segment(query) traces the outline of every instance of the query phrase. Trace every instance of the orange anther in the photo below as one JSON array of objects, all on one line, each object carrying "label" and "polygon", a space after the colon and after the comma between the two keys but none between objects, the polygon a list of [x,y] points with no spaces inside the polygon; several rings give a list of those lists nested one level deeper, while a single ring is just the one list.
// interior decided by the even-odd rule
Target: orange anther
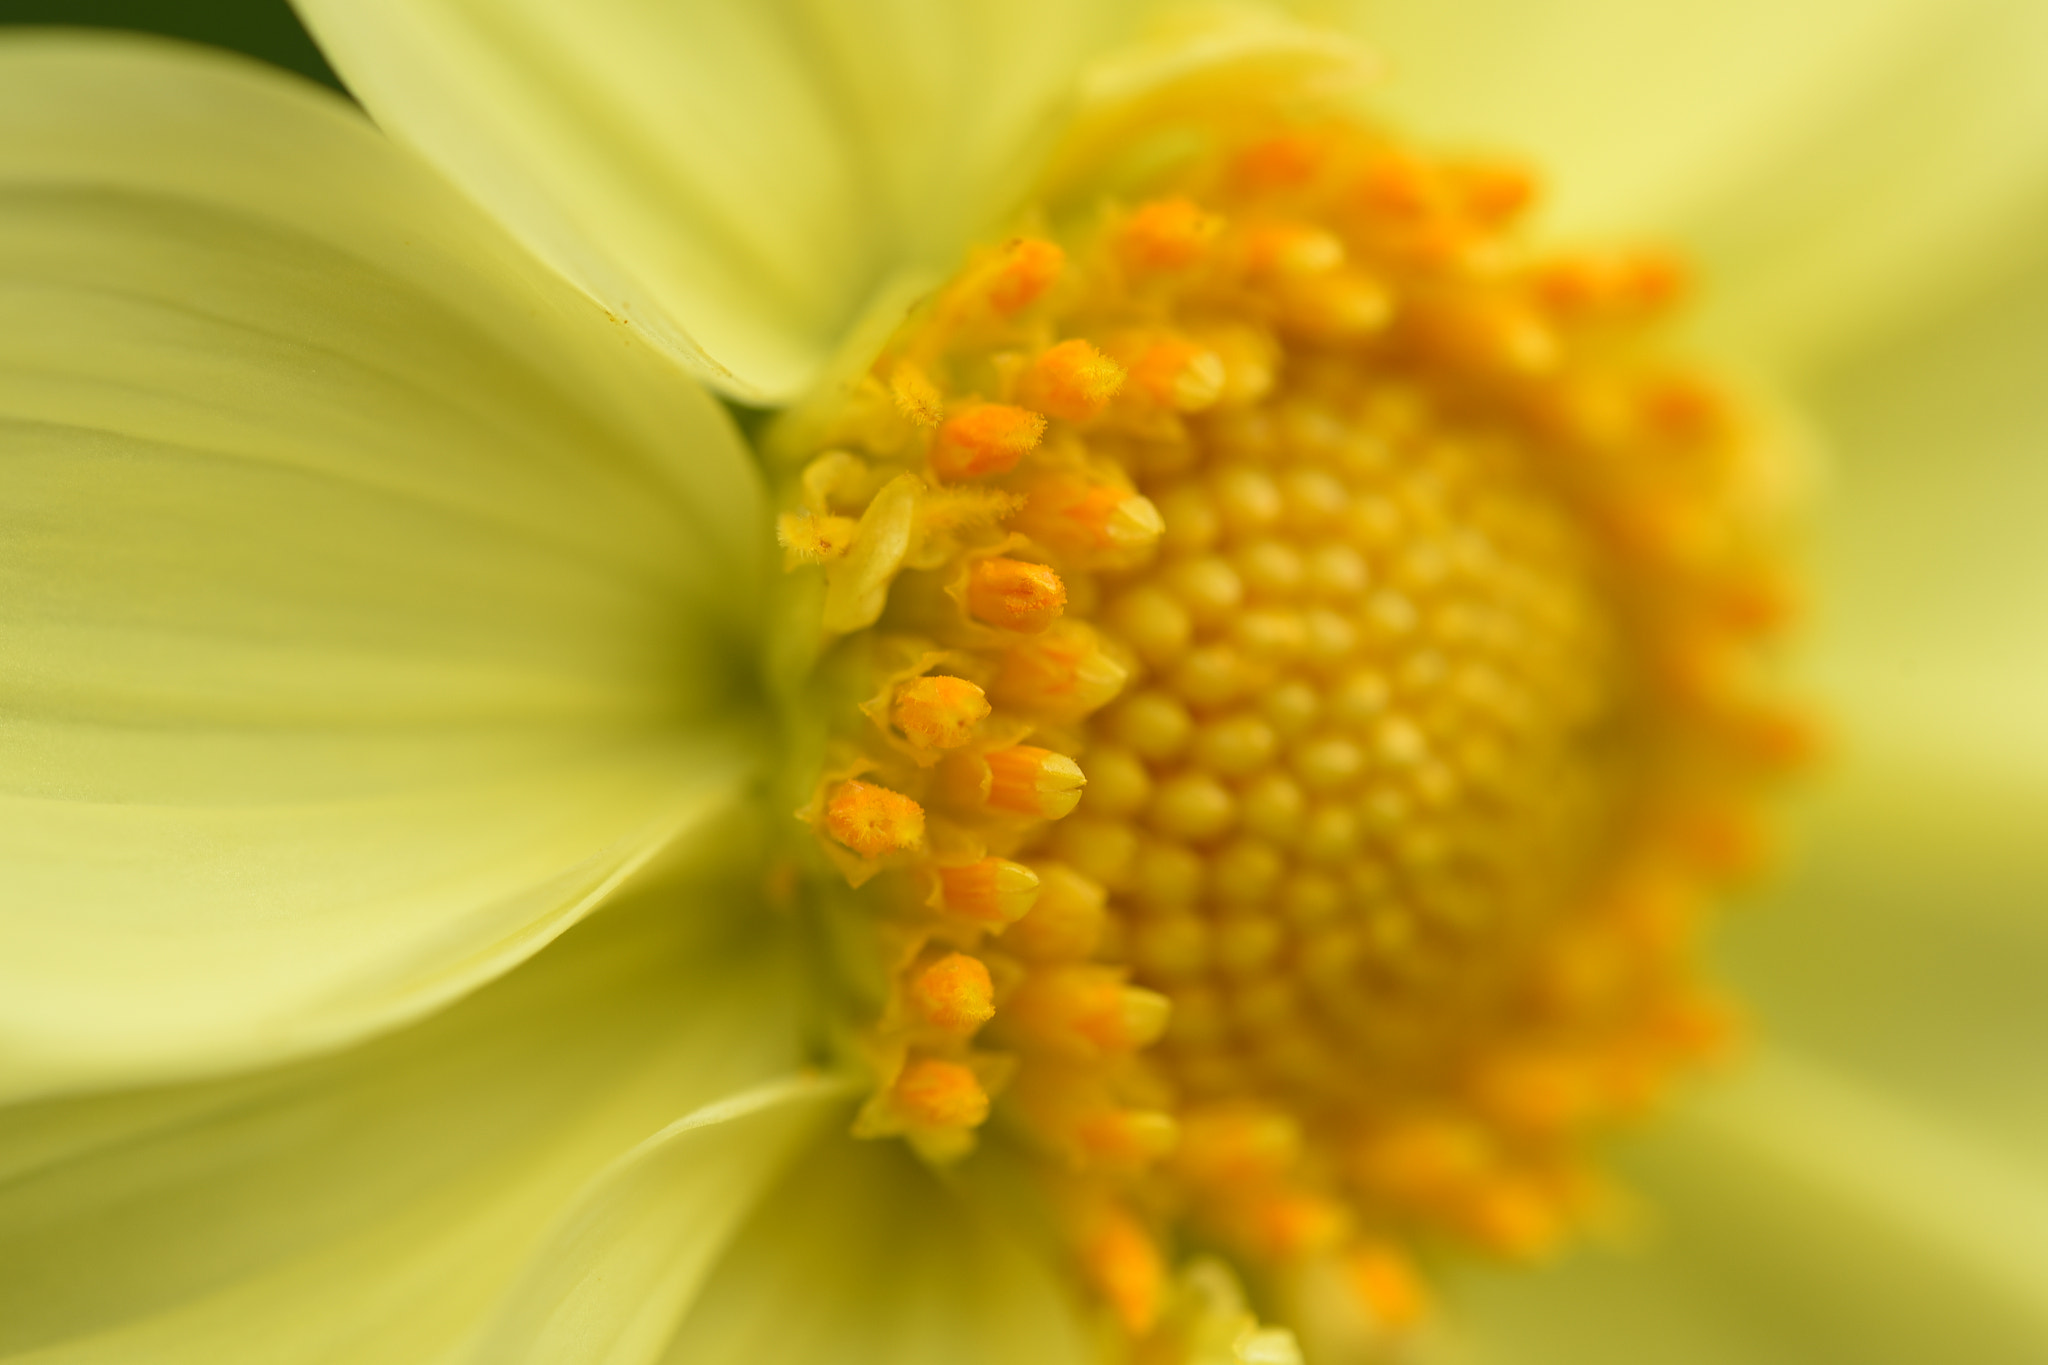
[{"label": "orange anther", "polygon": [[963,1064],[927,1057],[908,1061],[892,1087],[892,1097],[899,1112],[912,1125],[930,1128],[952,1128],[975,1127],[986,1121],[991,1100],[974,1072]]},{"label": "orange anther", "polygon": [[1459,1214],[1466,1231],[1482,1247],[1498,1255],[1525,1260],[1539,1259],[1553,1252],[1566,1231],[1563,1210],[1540,1189],[1525,1179],[1502,1176],[1487,1180],[1463,1199]]},{"label": "orange anther", "polygon": [[1087,780],[1080,767],[1070,757],[1047,749],[1021,745],[985,754],[989,780],[986,801],[990,807],[1053,821],[1069,814],[1078,803]]},{"label": "orange anther", "polygon": [[1594,1066],[1582,1060],[1551,1053],[1530,1051],[1497,1056],[1482,1064],[1474,1081],[1475,1097],[1490,1115],[1506,1127],[1536,1134],[1557,1134],[1587,1121],[1601,1103],[1600,1076]]},{"label": "orange anther", "polygon": [[933,442],[929,457],[933,470],[943,478],[956,479],[979,477],[1008,472],[1042,440],[1047,420],[1037,412],[1007,404],[979,403],[963,408],[942,423]]},{"label": "orange anther", "polygon": [[1013,314],[1036,302],[1057,281],[1063,269],[1065,254],[1056,243],[1036,238],[1020,238],[1008,243],[990,272],[986,296],[990,306],[1000,313]]},{"label": "orange anther", "polygon": [[1080,1059],[1134,1051],[1155,1042],[1165,1028],[1170,1008],[1165,996],[1127,984],[1124,969],[1082,963],[1046,966],[1030,973],[1005,1004],[1005,1031],[1019,1046],[1045,1050]]},{"label": "orange anther", "polygon": [[1126,553],[1146,549],[1158,542],[1164,530],[1164,521],[1152,501],[1119,484],[1094,482],[1078,473],[1050,474],[1032,483],[1024,507],[1015,519],[1014,526],[1045,545],[1076,554]]},{"label": "orange anther", "polygon": [[943,417],[944,401],[939,389],[920,367],[909,361],[899,361],[892,369],[890,379],[891,395],[900,413],[917,426],[929,428],[937,426]]},{"label": "orange anther", "polygon": [[1292,132],[1271,136],[1239,152],[1232,165],[1233,176],[1249,189],[1268,190],[1297,187],[1309,183],[1322,169],[1329,159],[1330,145],[1328,138],[1307,132]]},{"label": "orange anther", "polygon": [[1486,227],[1502,227],[1534,204],[1539,188],[1537,177],[1525,166],[1501,161],[1462,161],[1447,166],[1444,171],[1453,184],[1464,209],[1474,219]]},{"label": "orange anther", "polygon": [[964,679],[942,675],[920,677],[898,686],[891,715],[897,727],[915,744],[923,748],[941,750],[956,748],[968,741],[978,723],[990,714],[991,707],[982,688]]},{"label": "orange anther", "polygon": [[1283,1113],[1247,1105],[1204,1110],[1184,1115],[1176,1165],[1190,1182],[1223,1190],[1266,1184],[1287,1171],[1301,1155],[1302,1137],[1299,1125]]},{"label": "orange anther", "polygon": [[1045,961],[1085,959],[1096,950],[1107,919],[1105,890],[1097,883],[1061,863],[1040,864],[1038,894],[1030,910],[1006,932],[1004,948],[1028,959]]},{"label": "orange anther", "polygon": [[1125,264],[1135,271],[1179,270],[1202,259],[1223,227],[1223,220],[1184,197],[1150,202],[1139,207],[1121,226],[1117,235],[1117,249]]},{"label": "orange anther", "polygon": [[1003,701],[1045,716],[1069,720],[1081,718],[1115,699],[1128,679],[1128,670],[1104,650],[1100,636],[1085,623],[1062,620],[1041,634],[1015,643],[1005,654],[1002,670],[994,685]]},{"label": "orange anther", "polygon": [[1083,422],[1098,416],[1121,388],[1126,378],[1122,367],[1089,342],[1078,338],[1060,342],[1039,354],[1019,382],[1020,401],[1049,415],[1069,422]]},{"label": "orange anther", "polygon": [[1224,391],[1228,375],[1224,360],[1213,350],[1181,337],[1167,336],[1136,347],[1128,358],[1130,387],[1157,406],[1181,412],[1199,411],[1214,404]]},{"label": "orange anther", "polygon": [[1396,1330],[1415,1325],[1428,1311],[1427,1294],[1411,1261],[1394,1248],[1381,1244],[1369,1243],[1355,1248],[1344,1257],[1344,1266],[1352,1287],[1380,1326]]},{"label": "orange anther", "polygon": [[1131,1215],[1115,1208],[1102,1215],[1083,1243],[1081,1258],[1091,1283],[1109,1304],[1132,1339],[1140,1338],[1150,1331],[1159,1314],[1164,1284],[1164,1269],[1161,1255],[1153,1240]]},{"label": "orange anther", "polygon": [[1555,313],[1571,318],[1613,314],[1625,317],[1646,315],[1674,305],[1687,289],[1687,273],[1683,263],[1664,253],[1587,252],[1559,257],[1537,266],[1531,280],[1537,297]]},{"label": "orange anther", "polygon": [[1171,1116],[1159,1111],[1131,1109],[1105,1109],[1082,1119],[1076,1128],[1075,1139],[1086,1156],[1096,1162],[1117,1167],[1139,1167],[1161,1159],[1173,1150],[1178,1134],[1178,1126]]},{"label": "orange anther", "polygon": [[1493,1167],[1485,1135],[1472,1126],[1449,1119],[1416,1118],[1394,1124],[1370,1139],[1360,1157],[1360,1173],[1367,1183],[1391,1197],[1413,1203],[1436,1201],[1471,1187]]},{"label": "orange anther", "polygon": [[915,800],[889,789],[856,780],[840,782],[828,800],[824,825],[833,838],[861,855],[869,858],[916,847],[924,838],[924,810]]},{"label": "orange anther", "polygon": [[1067,599],[1065,586],[1058,574],[1045,565],[998,556],[979,560],[970,571],[965,596],[966,609],[973,618],[993,627],[1030,634],[1043,631],[1062,615]]},{"label": "orange anther", "polygon": [[1040,876],[1024,865],[989,856],[971,864],[938,868],[944,906],[950,913],[998,931],[1030,913],[1040,892]]},{"label": "orange anther", "polygon": [[954,952],[925,967],[912,981],[909,994],[920,1015],[933,1026],[963,1037],[971,1034],[994,1015],[992,979],[985,963],[967,954]]},{"label": "orange anther", "polygon": [[1303,1191],[1281,1191],[1257,1200],[1249,1211],[1246,1230],[1264,1255],[1279,1261],[1289,1261],[1331,1250],[1342,1240],[1350,1223],[1342,1206],[1325,1197]]},{"label": "orange anther", "polygon": [[1246,227],[1239,248],[1245,268],[1255,275],[1292,277],[1320,275],[1343,263],[1345,252],[1342,242],[1328,230],[1290,222],[1267,222]]}]

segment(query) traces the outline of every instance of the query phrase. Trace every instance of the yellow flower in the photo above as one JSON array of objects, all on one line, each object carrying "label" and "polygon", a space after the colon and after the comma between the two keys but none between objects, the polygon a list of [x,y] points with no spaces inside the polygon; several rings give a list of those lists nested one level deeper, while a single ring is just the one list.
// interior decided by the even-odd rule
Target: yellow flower
[{"label": "yellow flower", "polygon": [[[481,212],[328,98],[221,59],[138,44],[26,38],[0,52],[0,408],[6,452],[0,946],[0,1350],[34,1360],[1067,1360],[1092,1349],[1057,1260],[1016,1234],[1030,1222],[936,1178],[895,1144],[844,1140],[853,1092],[817,1074],[805,942],[770,906],[760,867],[781,830],[759,798],[772,722],[753,663],[775,572],[762,476],[721,410],[675,370],[678,357],[729,392],[779,402],[805,391],[858,325],[951,268],[1028,179],[1076,73],[1138,20],[1121,5],[530,11],[395,3],[308,6],[337,64],[375,115],[489,211]],[[1719,333],[1803,376],[1849,440],[1843,531],[1824,549],[1845,606],[1818,657],[1858,745],[1779,920],[1749,950],[1777,1051],[1653,1148],[1651,1186],[1677,1217],[1676,1257],[1483,1292],[1471,1318],[1491,1358],[1884,1359],[2039,1348],[2041,1186],[2026,1164],[2030,930],[2023,918],[2037,739],[2028,729],[2026,476],[1980,408],[2024,405],[2024,307],[1979,305],[2012,333],[1905,328],[1987,256],[1985,229],[2028,192],[1992,163],[2032,170],[2047,121],[2025,106],[2026,13],[1902,3],[1869,20],[1569,6],[1559,30],[1522,15],[1389,8],[1372,19],[1410,75],[1422,125],[1538,143],[1589,224],[1686,227],[1727,277]],[[1945,972],[1912,970],[1935,947],[1987,944]],[[2002,575],[1993,592],[1914,538]],[[1596,66],[1526,57],[1542,35]],[[1933,457],[1983,479],[1941,481],[1913,476]],[[1986,57],[1920,66],[1943,42]]]}]

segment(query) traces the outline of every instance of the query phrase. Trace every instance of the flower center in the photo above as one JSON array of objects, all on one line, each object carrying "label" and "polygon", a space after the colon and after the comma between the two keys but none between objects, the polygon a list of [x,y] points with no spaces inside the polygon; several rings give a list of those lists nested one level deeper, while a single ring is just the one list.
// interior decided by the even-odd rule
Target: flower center
[{"label": "flower center", "polygon": [[829,734],[808,819],[883,943],[864,1050],[879,1080],[856,1131],[905,1135],[933,1160],[962,1155],[992,1113],[1036,1153],[1090,1279],[1134,1334],[1160,1313],[1165,1245],[1192,1236],[1259,1268],[1330,1266],[1382,1323],[1413,1315],[1415,1249],[1444,1239],[1511,1255],[1542,1252],[1595,1201],[1584,1137],[1645,1105],[1671,1071],[1712,1049],[1724,1028],[1686,949],[1698,890],[1743,869],[1750,791],[1802,748],[1802,731],[1750,679],[1758,642],[1782,617],[1782,579],[1761,518],[1768,468],[1728,403],[1645,344],[1680,280],[1659,256],[1532,257],[1513,236],[1529,183],[1496,165],[1423,159],[1375,133],[1343,124],[1270,129],[1192,158],[1149,195],[982,254],[908,321],[851,391],[777,435],[804,458],[779,529],[829,642],[809,704]]}]

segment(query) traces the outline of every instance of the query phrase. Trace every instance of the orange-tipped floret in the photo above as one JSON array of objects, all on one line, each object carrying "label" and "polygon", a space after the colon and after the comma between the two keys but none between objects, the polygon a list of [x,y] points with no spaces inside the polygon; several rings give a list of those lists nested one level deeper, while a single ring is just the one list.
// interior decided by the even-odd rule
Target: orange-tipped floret
[{"label": "orange-tipped floret", "polygon": [[925,966],[913,980],[909,994],[921,1017],[932,1026],[961,1037],[969,1036],[994,1015],[993,985],[987,965],[977,958],[955,951]]},{"label": "orange-tipped floret", "polygon": [[1079,338],[1062,341],[1041,352],[1019,382],[1018,395],[1022,402],[1054,418],[1077,423],[1089,421],[1101,414],[1124,385],[1125,375],[1122,366],[1087,341]]},{"label": "orange-tipped floret", "polygon": [[969,572],[964,603],[971,617],[994,628],[1028,634],[1043,631],[1059,618],[1066,606],[1067,592],[1061,577],[1047,565],[995,555],[976,562]]},{"label": "orange-tipped floret", "polygon": [[1087,780],[1080,766],[1068,756],[1042,747],[1019,745],[984,755],[990,778],[986,799],[989,807],[1042,820],[1058,820],[1071,812],[1078,803]]},{"label": "orange-tipped floret", "polygon": [[1038,874],[1023,864],[989,856],[965,865],[942,866],[938,870],[945,910],[972,923],[999,930],[1030,913],[1039,895],[1041,882]]},{"label": "orange-tipped floret", "polygon": [[971,738],[978,724],[990,714],[991,707],[982,688],[962,678],[940,675],[917,678],[898,686],[891,716],[898,729],[918,747],[934,750],[957,749]]},{"label": "orange-tipped floret", "polygon": [[918,802],[904,795],[870,783],[850,779],[835,787],[825,807],[825,827],[834,839],[867,859],[914,849],[922,843],[924,834],[924,811]]},{"label": "orange-tipped floret", "polygon": [[1181,270],[1202,260],[1223,229],[1224,219],[1184,197],[1147,202],[1131,214],[1119,229],[1116,246],[1126,267],[1138,272]]},{"label": "orange-tipped floret", "polygon": [[969,479],[1007,473],[1038,445],[1046,429],[1046,417],[1027,408],[997,403],[975,403],[963,408],[942,422],[933,441],[929,457],[933,471],[944,479]]},{"label": "orange-tipped floret", "polygon": [[973,1128],[986,1121],[991,1099],[973,1070],[964,1064],[931,1057],[920,1057],[907,1061],[890,1092],[897,1110],[910,1125],[922,1128],[942,1129]]},{"label": "orange-tipped floret", "polygon": [[1134,1337],[1144,1336],[1159,1319],[1166,1277],[1160,1251],[1151,1236],[1135,1218],[1118,1208],[1102,1212],[1083,1240],[1081,1258],[1090,1280],[1115,1311],[1124,1329]]},{"label": "orange-tipped floret", "polygon": [[1066,255],[1057,244],[1043,239],[1026,237],[1014,240],[1005,247],[989,272],[986,286],[988,303],[999,313],[1012,314],[1019,312],[1041,299],[1061,277]]}]

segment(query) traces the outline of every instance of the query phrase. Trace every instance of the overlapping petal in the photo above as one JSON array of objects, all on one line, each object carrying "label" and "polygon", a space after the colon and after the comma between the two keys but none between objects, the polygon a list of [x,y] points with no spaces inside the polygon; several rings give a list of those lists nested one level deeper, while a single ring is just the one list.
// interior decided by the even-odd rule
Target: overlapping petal
[{"label": "overlapping petal", "polygon": [[766,0],[762,3],[657,6],[614,0],[568,8],[535,0],[491,4],[453,0],[304,1],[300,7],[331,61],[381,124],[423,151],[553,265],[729,392],[771,401],[799,394],[847,331],[899,275],[947,268],[1025,184],[1083,61],[1128,31],[1150,0]]},{"label": "overlapping petal", "polygon": [[1717,340],[1757,367],[1816,369],[1871,336],[1903,327],[1946,297],[2000,269],[2001,257],[2026,244],[2014,214],[2048,192],[2048,11],[2026,0],[1854,0],[1792,6],[1756,0],[1658,6],[1599,0],[1529,6],[1485,0],[1347,0],[1343,13],[1398,61],[1385,98],[1421,130],[1527,153],[1553,172],[1559,230],[1666,234],[1696,253],[1712,276],[1708,313]]},{"label": "overlapping petal", "polygon": [[887,1361],[894,1365],[1077,1365],[1098,1359],[1084,1335],[1072,1288],[1057,1277],[1051,1257],[998,1218],[986,1197],[976,1199],[921,1164],[899,1143],[851,1141],[835,1136],[814,1146],[753,1213],[701,1287],[660,1363],[774,1361],[781,1365],[833,1365],[847,1361]]},{"label": "overlapping petal", "polygon": [[2048,1252],[2048,1180],[1999,1150],[1793,1054],[1764,1057],[1665,1125],[1635,1164],[1641,1185],[1654,1203],[1643,1238],[1653,1256],[1584,1256],[1559,1272],[1491,1279],[1461,1305],[1475,1325],[1464,1349],[1439,1356],[1468,1365],[1544,1365],[1565,1361],[1654,1359],[1674,1365],[1798,1365],[1819,1360],[1899,1365],[1943,1357],[1995,1365],[2026,1365],[2048,1351],[2048,1278],[2041,1270]]},{"label": "overlapping petal", "polygon": [[13,1094],[233,1065],[337,1043],[442,1003],[532,952],[648,856],[731,801],[758,755],[742,699],[762,563],[759,496],[746,454],[719,409],[629,331],[608,322],[337,99],[254,66],[167,45],[54,38],[12,42],[0,54],[0,635],[0,1092]]},{"label": "overlapping petal", "polygon": [[[801,1059],[793,957],[756,901],[731,885],[702,885],[623,900],[577,926],[532,961],[435,1017],[338,1055],[221,1081],[44,1102],[14,1110],[0,1136],[0,1359],[51,1362],[145,1361],[168,1365],[266,1365],[279,1361],[429,1362],[463,1358],[595,1176],[680,1115],[792,1071]],[[706,1173],[730,1188],[684,1190],[640,1213],[716,1243],[706,1209],[774,1178],[787,1147],[741,1141],[727,1145]]]}]

